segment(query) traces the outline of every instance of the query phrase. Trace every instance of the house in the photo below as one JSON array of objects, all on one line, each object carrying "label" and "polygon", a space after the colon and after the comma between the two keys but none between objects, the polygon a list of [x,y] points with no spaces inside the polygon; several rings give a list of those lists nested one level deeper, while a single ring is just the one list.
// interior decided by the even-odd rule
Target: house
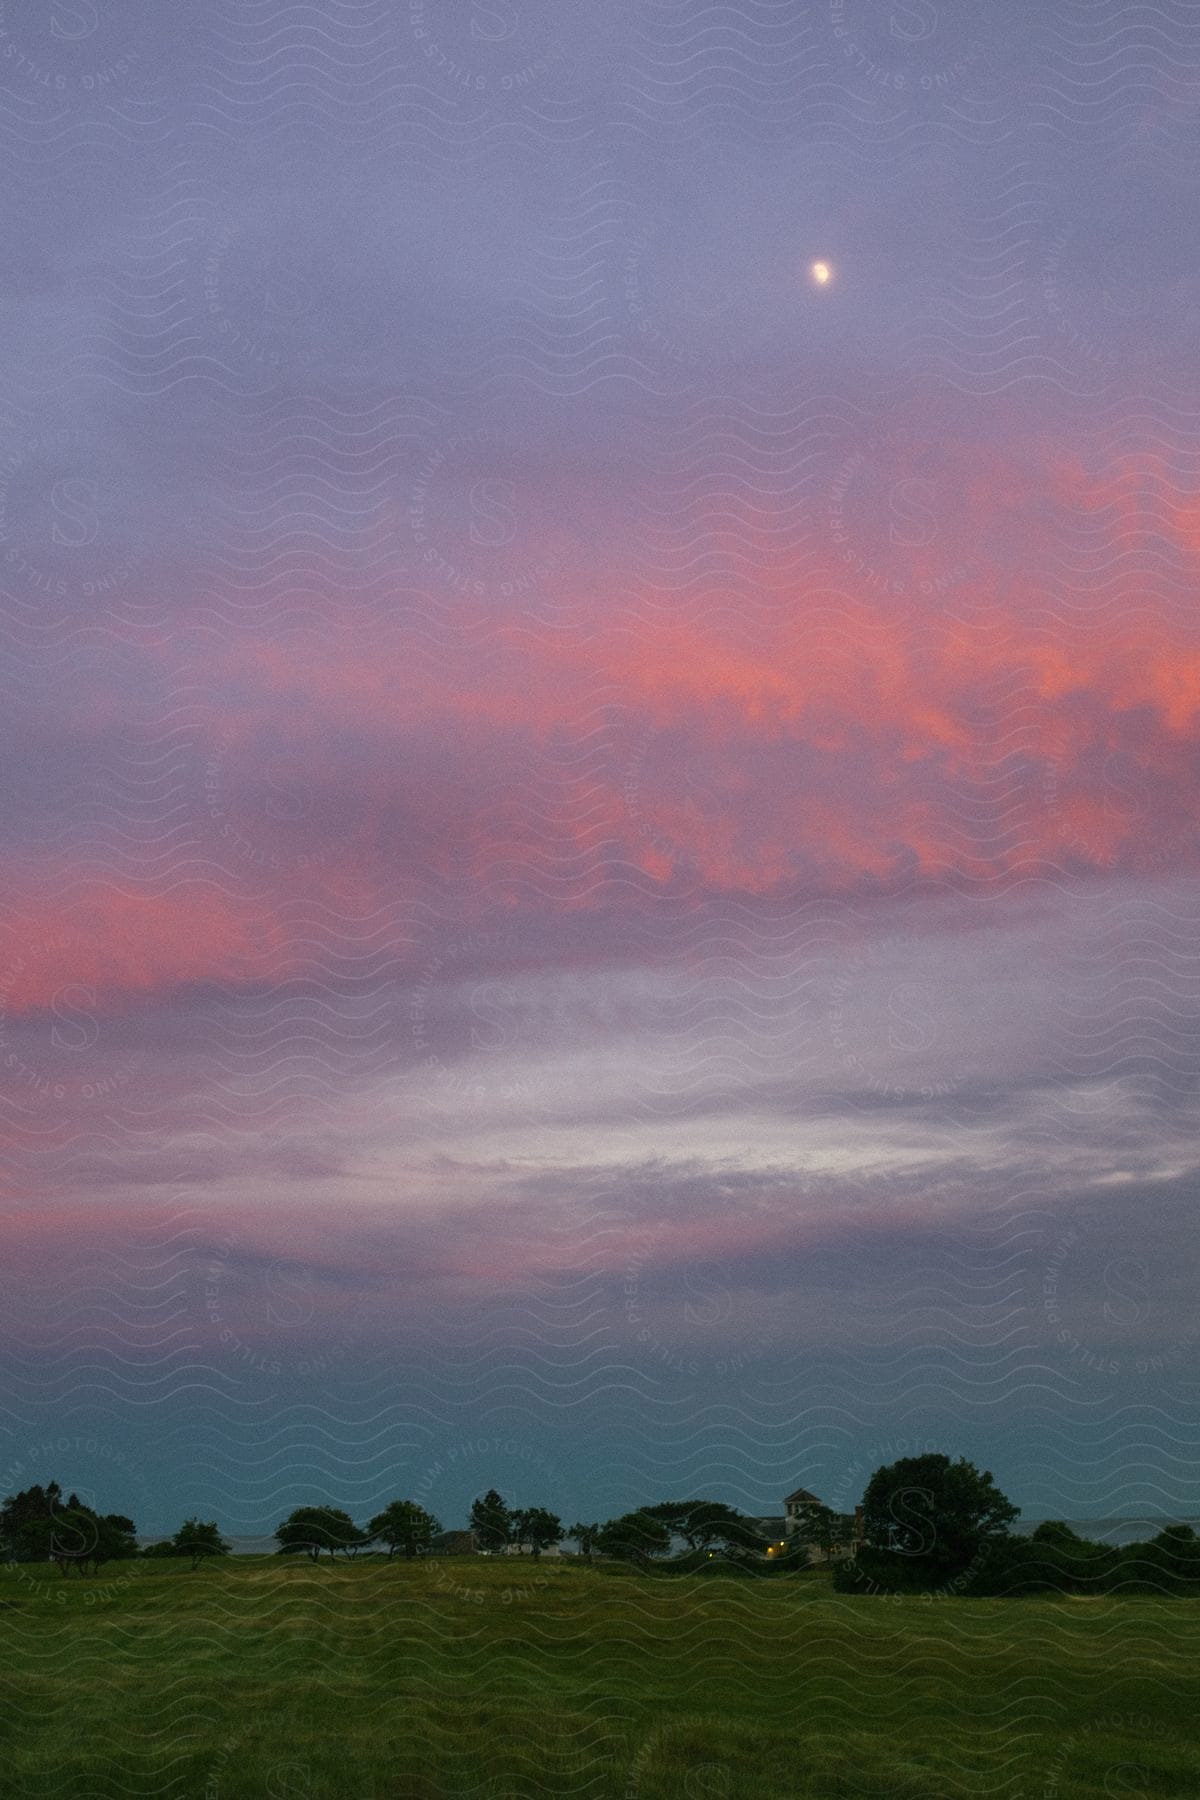
[{"label": "house", "polygon": [[784,1499],[785,1519],[785,1535],[790,1536],[795,1529],[806,1510],[823,1504],[814,1494],[803,1488],[799,1488]]},{"label": "house", "polygon": [[[782,1540],[770,1541],[767,1555],[777,1555],[789,1547],[788,1541],[796,1531],[808,1510],[821,1507],[823,1503],[810,1490],[799,1488],[785,1498]],[[839,1535],[829,1546],[830,1558],[852,1557],[864,1542],[862,1505],[857,1505],[852,1518],[838,1514]],[[809,1551],[810,1560],[823,1560],[820,1550],[814,1546]],[[761,1521],[763,1525],[777,1521]]]}]

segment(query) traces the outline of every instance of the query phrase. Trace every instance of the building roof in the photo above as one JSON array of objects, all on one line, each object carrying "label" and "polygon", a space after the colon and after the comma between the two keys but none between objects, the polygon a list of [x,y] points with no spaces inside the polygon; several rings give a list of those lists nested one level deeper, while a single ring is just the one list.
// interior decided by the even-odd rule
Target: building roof
[{"label": "building roof", "polygon": [[786,1496],[784,1502],[785,1506],[795,1503],[802,1503],[814,1505],[822,1504],[816,1496],[806,1489],[799,1488],[792,1493]]}]

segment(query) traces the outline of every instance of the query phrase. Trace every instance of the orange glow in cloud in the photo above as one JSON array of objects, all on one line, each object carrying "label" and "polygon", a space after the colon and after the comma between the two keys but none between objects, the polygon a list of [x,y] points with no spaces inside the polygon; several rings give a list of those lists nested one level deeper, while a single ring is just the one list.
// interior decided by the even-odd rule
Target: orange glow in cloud
[{"label": "orange glow in cloud", "polygon": [[[580,900],[564,870],[578,866],[582,894],[597,844],[606,839],[656,884],[685,873],[719,890],[768,891],[802,878],[845,888],[897,874],[963,872],[978,881],[1061,853],[1066,817],[1038,803],[1036,788],[1050,781],[1057,796],[1083,795],[1113,743],[1127,744],[1152,786],[1180,783],[1171,741],[1192,741],[1200,708],[1200,652],[1169,647],[1151,618],[1119,619],[1119,632],[1047,630],[1038,591],[1018,589],[988,603],[984,625],[918,613],[882,598],[825,588],[782,598],[751,636],[710,626],[641,621],[636,634],[600,616],[585,650],[548,632],[501,644],[489,656],[487,681],[464,682],[459,655],[418,655],[422,678],[398,693],[369,660],[282,661],[268,649],[253,663],[269,704],[302,705],[324,731],[360,731],[372,743],[363,782],[382,809],[392,794],[430,809],[425,842],[443,847],[466,830],[468,865],[494,895],[529,885],[574,906]],[[998,755],[1022,758],[1021,825],[1009,834],[976,821],[976,794],[996,787]],[[320,880],[360,883],[365,895],[378,878],[356,845]],[[633,748],[648,731],[659,742],[659,766],[640,774],[635,806],[626,790]],[[1104,868],[1120,860],[1121,837],[1151,824],[1126,816],[1103,832]],[[552,745],[595,744],[575,788]],[[421,745],[422,793],[411,800],[412,742]],[[527,771],[546,763],[549,787],[530,790]],[[486,770],[486,805],[473,796],[473,770]],[[690,777],[700,763],[707,772],[699,795]],[[606,709],[623,722],[616,733],[605,726]]]},{"label": "orange glow in cloud", "polygon": [[236,900],[205,887],[160,894],[129,892],[109,885],[75,886],[68,895],[43,901],[8,922],[13,933],[6,1007],[13,1016],[36,1012],[48,1006],[59,987],[75,983],[93,989],[104,1006],[198,982],[240,982],[259,979],[268,966],[282,973],[298,963],[294,940],[281,931],[273,914],[259,901]]},{"label": "orange glow in cloud", "polygon": [[[846,891],[926,874],[989,881],[1063,860],[1118,872],[1170,821],[1173,835],[1156,868],[1187,860],[1195,833],[1194,753],[1200,740],[1200,647],[1192,624],[1158,604],[1153,584],[1124,605],[1119,583],[1095,616],[1076,605],[1071,589],[1016,574],[986,553],[950,603],[877,593],[827,549],[800,580],[755,506],[761,553],[751,621],[732,602],[706,610],[599,590],[561,596],[589,612],[590,631],[561,633],[465,597],[439,622],[398,615],[384,656],[350,629],[336,650],[248,638],[214,653],[213,691],[238,697],[212,706],[197,762],[235,745],[227,764],[253,779],[261,741],[296,764],[319,796],[311,829],[336,831],[335,848],[298,874],[255,873],[257,897],[244,894],[246,868],[149,893],[63,867],[11,866],[2,872],[17,900],[9,922],[13,952],[29,929],[64,939],[56,980],[82,982],[114,1002],[191,983],[239,984],[301,967],[307,937],[277,925],[280,909],[305,896],[332,918],[364,918],[458,869],[491,905],[593,906],[608,875],[636,870],[651,887],[683,881],[719,892],[766,893],[798,885]],[[1059,508],[1136,543],[1152,523],[1179,560],[1200,555],[1200,503],[1151,457],[1094,470],[1047,447],[1032,474],[990,451],[963,472],[965,527],[984,545],[991,525],[1013,523],[1029,561],[1051,537],[1044,508]],[[31,971],[9,996],[10,1011],[45,1005],[50,974]]]}]

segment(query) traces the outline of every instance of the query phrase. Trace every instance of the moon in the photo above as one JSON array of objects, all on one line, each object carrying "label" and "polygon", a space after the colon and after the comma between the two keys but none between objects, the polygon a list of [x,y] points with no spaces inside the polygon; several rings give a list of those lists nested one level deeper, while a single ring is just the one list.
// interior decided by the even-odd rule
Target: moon
[{"label": "moon", "polygon": [[810,274],[814,283],[819,286],[828,285],[832,279],[833,271],[830,265],[824,261],[815,261],[810,268]]}]

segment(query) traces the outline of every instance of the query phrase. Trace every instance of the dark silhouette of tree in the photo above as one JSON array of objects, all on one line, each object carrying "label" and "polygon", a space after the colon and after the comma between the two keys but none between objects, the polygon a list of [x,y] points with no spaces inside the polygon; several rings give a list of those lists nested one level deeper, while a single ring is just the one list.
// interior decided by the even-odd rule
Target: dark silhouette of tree
[{"label": "dark silhouette of tree", "polygon": [[539,1559],[543,1550],[560,1542],[565,1534],[559,1517],[543,1508],[536,1507],[515,1511],[512,1515],[512,1540],[520,1545],[528,1545],[534,1560]]},{"label": "dark silhouette of tree", "polygon": [[669,1501],[638,1509],[644,1516],[657,1520],[668,1528],[668,1533],[686,1536],[684,1526],[696,1502],[688,1501]]},{"label": "dark silhouette of tree", "polygon": [[505,1501],[494,1488],[473,1502],[470,1514],[470,1525],[482,1550],[494,1553],[503,1550],[512,1539],[512,1515]]},{"label": "dark silhouette of tree", "polygon": [[344,1510],[325,1506],[296,1508],[276,1530],[275,1535],[282,1553],[307,1553],[315,1563],[326,1550],[332,1560],[339,1549],[348,1556],[356,1555],[358,1549],[370,1541],[368,1534],[356,1526]]},{"label": "dark silhouette of tree", "polygon": [[[8,1496],[0,1507],[0,1544],[7,1559],[14,1562],[45,1561],[50,1560],[50,1541],[54,1518],[63,1504],[62,1491],[59,1483],[52,1481],[45,1487],[35,1485],[14,1495]],[[71,1495],[71,1504],[78,1505],[77,1496]]]},{"label": "dark silhouette of tree", "polygon": [[1044,1521],[1031,1533],[1030,1542],[1072,1547],[1088,1542],[1064,1522],[1054,1521]]},{"label": "dark silhouette of tree", "polygon": [[1161,1593],[1193,1592],[1200,1579],[1200,1541],[1189,1526],[1181,1523],[1166,1526],[1150,1541],[1135,1548],[1140,1574],[1147,1578],[1152,1588]]},{"label": "dark silhouette of tree", "polygon": [[990,1472],[982,1472],[963,1458],[953,1461],[942,1453],[901,1459],[877,1470],[870,1480],[863,1501],[864,1531],[869,1545],[944,1571],[962,1569],[992,1540],[1006,1536],[1008,1527],[1020,1512],[997,1488]]},{"label": "dark silhouette of tree", "polygon": [[667,1524],[645,1511],[635,1511],[608,1522],[602,1526],[596,1538],[596,1547],[602,1555],[645,1566],[653,1556],[664,1553],[670,1546],[670,1530]]},{"label": "dark silhouette of tree", "polygon": [[586,1560],[591,1560],[596,1540],[601,1528],[598,1522],[589,1523],[576,1521],[567,1529],[566,1536],[578,1543],[580,1555]]},{"label": "dark silhouette of tree", "polygon": [[407,1559],[412,1559],[422,1551],[428,1550],[442,1528],[437,1519],[417,1503],[409,1500],[397,1500],[392,1502],[371,1520],[367,1529],[370,1539],[387,1544],[390,1561],[399,1548]]},{"label": "dark silhouette of tree", "polygon": [[64,1574],[69,1566],[74,1566],[82,1576],[89,1561],[97,1574],[103,1563],[137,1557],[137,1548],[135,1522],[126,1516],[116,1514],[98,1515],[91,1508],[79,1507],[73,1517],[71,1530],[77,1535],[74,1542],[56,1530],[55,1558]]},{"label": "dark silhouette of tree", "polygon": [[215,1522],[205,1522],[192,1518],[185,1521],[171,1541],[170,1549],[174,1555],[190,1557],[193,1572],[202,1561],[217,1556],[231,1555],[231,1546],[222,1538]]},{"label": "dark silhouette of tree", "polygon": [[683,1537],[692,1551],[705,1551],[719,1546],[730,1552],[762,1552],[766,1546],[766,1540],[757,1523],[726,1504],[712,1501],[697,1500],[682,1502],[666,1502],[643,1509],[647,1515],[658,1520]]},{"label": "dark silhouette of tree", "polygon": [[791,1533],[791,1540],[819,1553],[826,1561],[830,1560],[835,1545],[842,1540],[846,1530],[845,1521],[830,1508],[822,1504],[804,1506],[801,1510]]},{"label": "dark silhouette of tree", "polygon": [[101,1515],[72,1492],[64,1501],[60,1484],[52,1481],[44,1488],[38,1485],[6,1499],[0,1510],[0,1540],[12,1561],[54,1561],[65,1576],[73,1567],[82,1576],[90,1565],[95,1573],[104,1563],[137,1555],[135,1522],[121,1514]]}]

